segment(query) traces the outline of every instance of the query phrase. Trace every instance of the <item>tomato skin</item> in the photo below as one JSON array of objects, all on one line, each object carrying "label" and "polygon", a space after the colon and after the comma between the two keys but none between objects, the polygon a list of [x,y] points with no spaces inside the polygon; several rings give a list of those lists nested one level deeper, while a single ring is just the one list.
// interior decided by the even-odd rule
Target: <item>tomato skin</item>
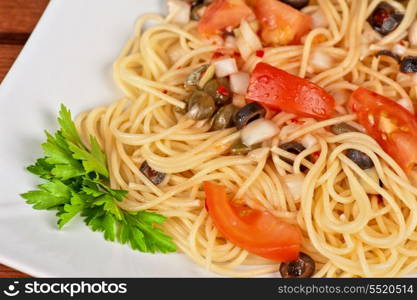
[{"label": "tomato skin", "polygon": [[230,26],[235,27],[239,25],[242,19],[246,19],[251,17],[255,17],[253,12],[251,8],[245,4],[244,0],[214,0],[207,8],[204,14],[200,20],[198,26],[198,30],[201,35],[208,37],[220,34],[225,28]]},{"label": "tomato skin", "polygon": [[376,140],[386,153],[387,153],[401,166],[406,173],[410,173],[417,164],[417,117],[400,105],[392,100],[386,97],[364,88],[360,87],[352,93],[351,97],[348,104],[352,111],[356,113],[360,124],[365,127],[368,134]]},{"label": "tomato skin", "polygon": [[256,101],[273,110],[281,110],[305,117],[312,117],[320,119],[327,119],[333,114],[335,105],[335,99],[322,88],[306,79],[293,75],[265,63],[258,63],[252,73],[246,98],[251,101]]},{"label": "tomato skin", "polygon": [[227,197],[224,186],[219,185],[209,182],[204,182],[204,188],[206,195],[206,206],[215,226],[224,237],[236,245],[252,253],[274,261],[291,261],[297,259],[299,254],[301,242],[301,233],[297,226],[289,224],[280,220],[266,211],[255,210],[243,205],[231,202]]},{"label": "tomato skin", "polygon": [[254,4],[254,10],[257,18],[260,22],[261,28],[261,36],[265,45],[275,45],[300,44],[301,38],[311,30],[312,26],[312,20],[310,16],[301,12],[282,2],[275,0],[256,0]]}]

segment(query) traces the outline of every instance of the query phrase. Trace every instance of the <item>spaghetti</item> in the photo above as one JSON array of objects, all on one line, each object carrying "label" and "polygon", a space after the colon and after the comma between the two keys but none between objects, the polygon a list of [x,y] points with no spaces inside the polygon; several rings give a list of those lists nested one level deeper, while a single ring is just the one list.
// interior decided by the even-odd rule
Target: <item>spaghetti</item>
[{"label": "spaghetti", "polygon": [[[107,156],[111,179],[111,187],[129,191],[121,206],[128,210],[151,210],[168,217],[163,226],[165,231],[172,236],[179,249],[201,266],[222,275],[244,277],[272,274],[279,270],[279,264],[251,254],[223,238],[214,225],[204,206],[205,196],[202,183],[206,181],[221,182],[231,194],[253,208],[266,210],[289,223],[297,224],[302,232],[302,250],[315,260],[317,268],[316,277],[362,277],[405,276],[417,268],[417,188],[412,185],[404,172],[392,158],[383,151],[376,141],[366,134],[345,106],[348,94],[361,85],[395,99],[402,99],[411,106],[417,94],[416,86],[398,72],[398,64],[389,57],[374,55],[376,51],[389,48],[403,40],[417,13],[417,1],[409,1],[407,6],[395,1],[386,1],[405,14],[401,24],[391,33],[383,37],[373,34],[366,20],[381,1],[337,0],[317,0],[301,10],[309,15],[320,13],[325,17],[326,25],[311,30],[304,39],[303,44],[264,48],[263,58],[253,53],[243,62],[242,70],[249,73],[261,61],[301,77],[306,77],[335,96],[337,116],[321,122],[311,118],[297,118],[297,122],[292,122],[296,116],[285,111],[275,115],[272,120],[280,130],[279,134],[248,155],[230,155],[227,150],[240,138],[240,132],[235,128],[211,131],[209,122],[194,120],[177,112],[176,108],[185,108],[185,100],[188,94],[183,85],[187,75],[198,67],[211,61],[213,54],[220,46],[201,38],[196,29],[196,21],[181,25],[172,23],[172,13],[165,18],[155,14],[148,14],[138,19],[133,36],[124,48],[114,65],[114,78],[126,97],[106,107],[99,107],[79,115],[77,125],[86,145],[90,134],[96,136]],[[356,149],[366,154],[372,160],[377,179],[361,168],[346,156],[346,149]],[[301,140],[307,136],[315,142],[299,154],[288,153],[279,147],[282,143]],[[154,185],[138,168],[145,161],[156,171],[168,174],[160,185]],[[304,176],[299,198],[294,196],[283,181],[288,174]],[[319,71],[311,66],[314,55],[319,52],[331,57],[332,67]],[[327,130],[331,125],[346,123],[360,130],[336,135]],[[405,54],[412,55],[417,53],[416,49],[405,47]],[[294,161],[292,166],[283,157]],[[175,49],[175,61],[170,54]],[[300,166],[305,166],[308,172],[303,172]],[[308,159],[315,154],[314,162]]]}]

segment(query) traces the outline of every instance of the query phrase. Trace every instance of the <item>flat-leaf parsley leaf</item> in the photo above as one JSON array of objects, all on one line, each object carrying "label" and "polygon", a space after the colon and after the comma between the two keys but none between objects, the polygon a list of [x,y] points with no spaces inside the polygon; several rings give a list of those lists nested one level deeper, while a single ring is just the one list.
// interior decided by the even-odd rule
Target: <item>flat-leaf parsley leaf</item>
[{"label": "flat-leaf parsley leaf", "polygon": [[60,229],[76,216],[80,215],[84,218],[84,222],[94,231],[102,231],[105,239],[111,241],[117,241],[123,244],[129,244],[131,248],[143,252],[159,252],[166,253],[176,251],[176,246],[173,242],[171,237],[165,234],[163,230],[157,226],[162,224],[167,218],[159,214],[145,211],[133,212],[124,211],[117,205],[126,195],[128,191],[113,189],[108,186],[109,174],[106,157],[95,137],[90,136],[90,149],[83,143],[71,118],[71,113],[65,106],[61,105],[58,122],[62,128],[53,135],[46,132],[47,140],[42,146],[46,156],[37,160],[35,164],[28,167],[27,170],[48,182],[38,186],[37,190],[30,191],[21,195],[34,209],[43,210],[57,210],[58,225]]}]

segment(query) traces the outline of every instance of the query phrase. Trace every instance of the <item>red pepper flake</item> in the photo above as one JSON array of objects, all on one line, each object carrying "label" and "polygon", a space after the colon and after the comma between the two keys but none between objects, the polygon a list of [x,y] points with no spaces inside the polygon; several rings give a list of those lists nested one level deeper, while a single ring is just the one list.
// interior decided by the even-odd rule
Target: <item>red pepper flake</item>
[{"label": "red pepper flake", "polygon": [[216,59],[221,57],[225,55],[224,54],[220,52],[217,51],[213,53],[212,59]]},{"label": "red pepper flake", "polygon": [[238,52],[234,52],[233,55],[235,58],[240,58],[241,56],[242,55]]},{"label": "red pepper flake", "polygon": [[402,40],[398,43],[402,46],[405,46],[405,44],[404,40]]},{"label": "red pepper flake", "polygon": [[321,153],[321,151],[317,151],[313,153],[312,152],[311,156],[313,160],[313,161],[317,161]]},{"label": "red pepper flake", "polygon": [[166,94],[169,92],[167,90],[163,90],[163,93]]},{"label": "red pepper flake", "polygon": [[220,85],[217,90],[218,93],[224,96],[229,96],[230,93],[229,92],[226,88],[225,86],[221,85]]},{"label": "red pepper flake", "polygon": [[301,125],[305,123],[303,120],[299,120],[298,118],[294,118],[290,120],[290,122],[296,124],[300,124]]},{"label": "red pepper flake", "polygon": [[257,57],[263,58],[265,53],[264,50],[258,50],[255,52]]}]

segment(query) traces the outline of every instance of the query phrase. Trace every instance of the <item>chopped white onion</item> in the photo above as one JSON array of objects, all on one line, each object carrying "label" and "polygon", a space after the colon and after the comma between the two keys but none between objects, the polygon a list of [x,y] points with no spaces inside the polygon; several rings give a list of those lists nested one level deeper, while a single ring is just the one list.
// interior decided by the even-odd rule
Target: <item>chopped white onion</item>
[{"label": "chopped white onion", "polygon": [[343,89],[339,89],[330,93],[333,97],[334,98],[337,105],[343,105],[348,101],[350,97],[350,93],[347,90]]},{"label": "chopped white onion", "polygon": [[230,87],[233,92],[239,94],[246,94],[249,84],[250,76],[248,73],[242,72],[236,72],[238,73],[231,74],[230,77]]},{"label": "chopped white onion", "polygon": [[327,54],[321,51],[315,50],[312,54],[310,60],[310,62],[315,71],[318,72],[327,70],[333,66],[334,62],[333,58]]},{"label": "chopped white onion", "polygon": [[257,34],[253,30],[252,28],[246,20],[242,20],[240,26],[240,31],[242,36],[250,46],[250,48],[254,51],[261,49],[262,49],[262,44]]},{"label": "chopped white onion", "polygon": [[294,200],[298,200],[301,199],[302,193],[302,189],[304,181],[304,175],[300,173],[301,174],[291,174],[285,175],[283,176],[283,180],[287,187]]},{"label": "chopped white onion", "polygon": [[307,134],[303,136],[300,141],[303,146],[307,149],[308,149],[317,144],[317,139],[313,136],[309,134]]},{"label": "chopped white onion", "polygon": [[411,46],[416,47],[417,45],[417,21],[414,21],[410,27],[409,30],[408,35],[408,39],[411,45]]},{"label": "chopped white onion", "polygon": [[191,6],[186,3],[185,1],[175,0],[168,0],[167,5],[168,5],[169,15],[172,15],[172,22],[180,24],[185,24],[189,22],[190,18]]},{"label": "chopped white onion", "polygon": [[184,56],[186,53],[179,43],[175,43],[174,45],[169,48],[168,47],[167,54],[171,61],[173,63],[177,62],[180,58]]},{"label": "chopped white onion", "polygon": [[324,27],[328,26],[328,22],[326,17],[322,11],[320,9],[311,15],[312,21],[312,28],[317,28]]},{"label": "chopped white onion", "polygon": [[236,41],[236,44],[243,59],[246,60],[251,54],[257,50],[263,49],[262,48],[262,44],[258,36],[253,30],[252,28],[246,20],[242,20],[239,29],[238,34],[239,32],[238,37]]},{"label": "chopped white onion", "polygon": [[264,141],[273,137],[279,132],[278,128],[274,122],[261,118],[250,123],[243,128],[241,132],[241,137],[242,141],[246,146],[250,146]]},{"label": "chopped white onion", "polygon": [[[379,185],[379,178],[375,168],[374,167],[369,169],[363,170],[371,179],[377,185]],[[363,188],[367,194],[379,194],[374,190],[376,189],[372,188],[367,182],[365,182],[360,176],[358,181]]]},{"label": "chopped white onion", "polygon": [[229,35],[225,38],[224,47],[234,49],[238,48],[237,47],[236,42],[236,38],[230,35]]},{"label": "chopped white onion", "polygon": [[269,152],[269,149],[271,148],[263,147],[261,148],[260,148],[250,151],[247,155],[248,158],[256,162],[258,162],[262,160]]},{"label": "chopped white onion", "polygon": [[399,44],[395,44],[392,48],[392,52],[401,56],[405,55],[406,51],[407,51],[406,47],[402,46],[404,45]]},{"label": "chopped white onion", "polygon": [[238,69],[235,58],[224,58],[226,59],[222,59],[215,62],[214,63],[216,71],[216,76],[219,77],[225,77],[234,73],[238,72]]},{"label": "chopped white onion", "polygon": [[242,36],[239,36],[236,40],[236,45],[242,58],[245,60],[247,60],[247,59],[252,53],[253,52],[249,45],[244,39]]},{"label": "chopped white onion", "polygon": [[411,81],[412,79],[413,84],[417,85],[417,73],[413,73],[411,76]]},{"label": "chopped white onion", "polygon": [[402,98],[397,101],[398,105],[399,104],[411,112],[414,113],[414,109],[413,105],[410,100],[405,98]]},{"label": "chopped white onion", "polygon": [[238,94],[234,94],[233,97],[232,104],[237,107],[240,108],[241,108],[246,105],[246,103],[245,96],[243,95]]}]

